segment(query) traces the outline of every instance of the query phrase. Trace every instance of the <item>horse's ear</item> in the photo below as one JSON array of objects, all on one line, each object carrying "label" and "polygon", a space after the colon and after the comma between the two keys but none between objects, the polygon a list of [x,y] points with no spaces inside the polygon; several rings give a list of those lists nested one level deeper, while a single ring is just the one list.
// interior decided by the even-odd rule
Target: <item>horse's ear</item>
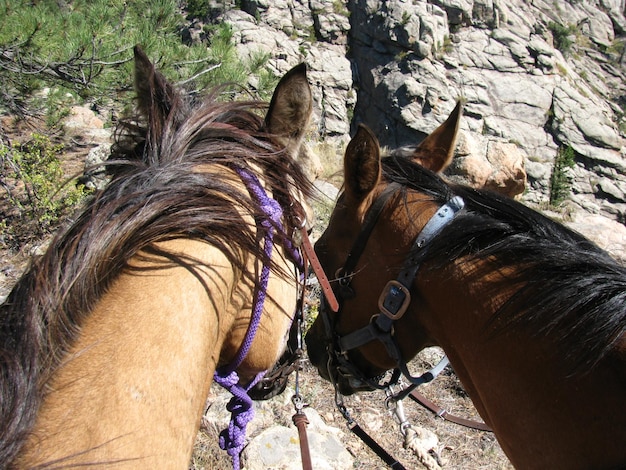
[{"label": "horse's ear", "polygon": [[443,171],[451,163],[454,153],[460,121],[462,115],[463,103],[460,99],[456,106],[445,122],[423,140],[416,148],[411,158],[417,163],[437,173]]},{"label": "horse's ear", "polygon": [[347,146],[344,160],[345,192],[347,196],[351,197],[358,202],[366,198],[373,190],[380,181],[381,175],[380,146],[376,137],[369,128],[361,124],[358,129],[355,135]]},{"label": "horse's ear", "polygon": [[160,130],[174,108],[176,108],[180,98],[176,90],[154,66],[147,56],[139,46],[135,46],[134,51],[135,73],[134,81],[139,111],[148,119],[149,124],[153,131],[157,131],[152,135],[160,135]]},{"label": "horse's ear", "polygon": [[294,153],[304,137],[312,111],[312,95],[306,74],[306,64],[300,64],[285,74],[278,84],[271,100],[268,112],[265,119],[265,126],[268,132],[276,135],[283,141],[282,143]]}]

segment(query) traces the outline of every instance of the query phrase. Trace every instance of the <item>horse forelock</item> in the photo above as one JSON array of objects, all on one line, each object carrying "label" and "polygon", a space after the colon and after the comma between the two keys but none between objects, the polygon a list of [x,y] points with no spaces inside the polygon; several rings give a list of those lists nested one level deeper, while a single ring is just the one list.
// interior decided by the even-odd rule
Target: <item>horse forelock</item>
[{"label": "horse forelock", "polygon": [[[288,212],[292,188],[297,187],[306,196],[311,196],[312,190],[304,172],[280,146],[277,139],[265,132],[262,119],[255,111],[262,107],[261,103],[220,102],[210,99],[192,106],[186,102],[174,103],[181,109],[173,109],[167,122],[158,128],[137,120],[120,122],[111,158],[112,179],[107,187],[94,196],[67,230],[57,235],[44,255],[33,262],[1,307],[0,328],[0,414],[0,462],[10,462],[15,456],[33,424],[49,378],[73,343],[84,320],[115,279],[128,267],[127,262],[142,250],[159,242],[182,237],[205,241],[223,251],[240,275],[254,276],[244,270],[249,255],[268,262],[256,232],[242,214],[263,217],[261,209],[229,167],[235,165],[262,173],[269,190]],[[160,256],[164,266],[173,261],[166,256]]]},{"label": "horse forelock", "polygon": [[465,210],[438,235],[423,254],[418,254],[415,258],[431,269],[439,269],[456,260],[471,262],[477,269],[469,270],[466,275],[477,281],[484,279],[496,268],[509,273],[504,279],[493,284],[486,296],[509,292],[514,292],[488,322],[486,327],[492,335],[517,328],[526,328],[538,336],[547,335],[554,340],[567,361],[570,373],[584,373],[613,351],[626,336],[626,268],[583,236],[513,200],[495,193],[447,183],[437,175],[402,157],[383,159],[384,176],[387,180],[402,183],[404,188],[427,193],[437,204],[442,204],[454,194],[465,198]]}]

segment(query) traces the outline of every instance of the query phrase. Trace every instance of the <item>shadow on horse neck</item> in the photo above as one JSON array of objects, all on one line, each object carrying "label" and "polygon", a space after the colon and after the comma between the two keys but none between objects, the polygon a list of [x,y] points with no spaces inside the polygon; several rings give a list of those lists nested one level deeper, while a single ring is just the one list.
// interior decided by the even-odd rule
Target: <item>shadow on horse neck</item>
[{"label": "shadow on horse neck", "polygon": [[[335,330],[329,333],[318,319],[307,334],[308,355],[324,377],[333,379],[342,393],[349,394],[364,388],[351,373],[347,375],[327,351],[335,349],[335,358],[345,354],[366,381],[398,366],[381,342],[374,340],[348,351],[337,351],[343,337],[374,322],[386,284],[397,279],[407,263],[420,267],[410,285],[410,303],[406,312],[393,320],[392,334],[405,362],[426,346],[441,345],[484,420],[493,428],[502,448],[517,468],[623,468],[626,464],[626,341],[626,268],[585,238],[513,200],[493,193],[447,183],[438,175],[450,162],[458,122],[441,125],[411,156],[391,156],[381,160],[377,140],[367,128],[361,127],[347,148],[345,159],[345,188],[336,205],[328,227],[315,247],[327,275],[334,275],[341,306],[338,314],[327,313],[327,322]],[[454,196],[461,196],[465,205],[426,246],[414,243],[429,219]],[[392,184],[397,187],[376,221],[356,265],[344,268],[379,196]]]},{"label": "shadow on horse neck", "polygon": [[[112,174],[110,184],[92,198],[68,229],[54,238],[45,254],[33,262],[1,307],[0,328],[0,461],[9,468],[111,467],[184,468],[188,463],[215,367],[229,364],[238,351],[248,326],[263,264],[271,266],[263,314],[252,348],[238,370],[242,382],[272,366],[281,352],[295,307],[297,289],[291,230],[302,215],[304,200],[312,194],[311,185],[298,161],[301,143],[310,118],[312,100],[303,65],[287,73],[278,85],[264,118],[258,114],[267,105],[257,102],[218,102],[213,94],[203,101],[195,101],[168,83],[138,47],[135,51],[135,79],[140,116],[121,122],[108,168]],[[241,177],[250,174],[282,208],[282,217],[268,221],[267,209]],[[274,257],[264,250],[263,241],[270,231],[274,234]]]}]

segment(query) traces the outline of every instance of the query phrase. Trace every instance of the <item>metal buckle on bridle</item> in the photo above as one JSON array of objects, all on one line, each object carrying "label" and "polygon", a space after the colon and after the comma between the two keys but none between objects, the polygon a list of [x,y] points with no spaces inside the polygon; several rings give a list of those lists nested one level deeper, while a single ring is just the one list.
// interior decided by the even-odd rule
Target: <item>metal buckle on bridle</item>
[{"label": "metal buckle on bridle", "polygon": [[346,274],[344,268],[342,267],[335,272],[335,280],[342,286],[348,285],[350,281],[350,276]]},{"label": "metal buckle on bridle", "polygon": [[409,290],[403,284],[396,280],[391,280],[385,286],[379,298],[378,305],[380,312],[392,320],[397,320],[401,318],[408,308],[411,301],[411,296]]}]

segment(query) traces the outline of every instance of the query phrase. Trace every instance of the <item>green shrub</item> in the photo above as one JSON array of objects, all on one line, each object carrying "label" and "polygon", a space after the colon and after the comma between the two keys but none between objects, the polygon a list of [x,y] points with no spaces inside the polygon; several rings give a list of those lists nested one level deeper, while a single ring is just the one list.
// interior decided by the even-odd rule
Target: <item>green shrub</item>
[{"label": "green shrub", "polygon": [[[83,199],[87,192],[83,186],[67,183],[61,164],[60,156],[64,146],[52,144],[47,137],[39,134],[33,134],[31,140],[23,144],[18,143],[11,145],[0,144],[0,186],[4,189],[7,199],[11,204],[11,208],[5,216],[4,223],[0,228],[0,234],[5,241],[10,240],[11,244],[19,246],[31,239],[37,238],[55,229],[62,218],[68,215]],[[8,219],[11,223],[7,224]]]},{"label": "green shrub", "polygon": [[569,196],[571,189],[571,181],[567,173],[567,169],[575,166],[575,153],[572,147],[568,145],[569,146],[559,148],[554,163],[550,179],[549,196],[549,201],[550,205],[556,207]]},{"label": "green shrub", "polygon": [[[132,46],[139,44],[165,75],[174,82],[186,81],[192,77],[196,88],[200,89],[227,82],[242,86],[246,86],[251,71],[257,64],[248,65],[240,60],[233,45],[231,28],[225,22],[207,28],[209,44],[197,43],[186,45],[181,41],[181,30],[185,23],[178,0],[136,0],[131,2],[122,0],[41,0],[37,2],[26,0],[11,0],[0,12],[0,82],[4,84],[0,96],[0,105],[13,112],[11,97],[25,99],[43,88],[60,88],[75,95],[79,99],[100,106],[109,106],[113,103],[121,109],[132,101]],[[195,0],[187,3],[193,14],[204,15],[208,10],[208,1]]]},{"label": "green shrub", "polygon": [[350,17],[350,11],[347,5],[347,2],[339,0],[334,0],[332,4],[333,13],[346,17]]},{"label": "green shrub", "polygon": [[208,0],[187,0],[187,11],[190,16],[197,18],[202,19],[206,17],[209,11],[211,2]]},{"label": "green shrub", "polygon": [[555,47],[564,54],[567,54],[570,50],[573,42],[569,37],[576,32],[576,26],[574,25],[565,26],[559,23],[553,22],[549,22],[547,26],[552,33]]}]

